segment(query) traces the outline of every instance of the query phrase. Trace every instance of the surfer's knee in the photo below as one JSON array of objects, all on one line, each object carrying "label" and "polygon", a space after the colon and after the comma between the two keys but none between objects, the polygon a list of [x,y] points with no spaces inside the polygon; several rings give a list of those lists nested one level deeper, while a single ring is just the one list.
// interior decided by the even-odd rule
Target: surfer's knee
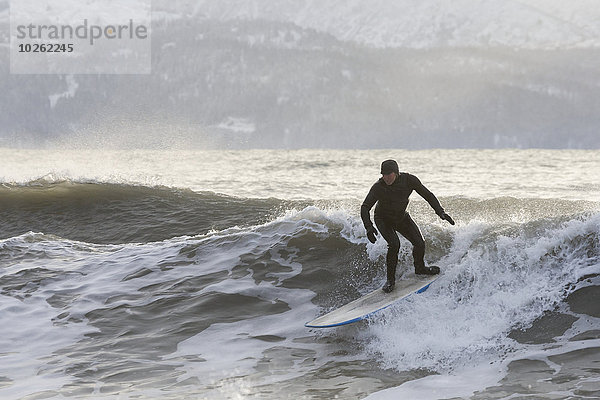
[{"label": "surfer's knee", "polygon": [[425,241],[422,239],[424,238],[418,237],[420,238],[415,238],[415,239],[412,244],[413,244],[414,249],[418,251],[424,251],[425,249]]},{"label": "surfer's knee", "polygon": [[396,237],[396,240],[390,240],[388,243],[388,252],[395,253],[399,253],[400,247],[400,242]]}]

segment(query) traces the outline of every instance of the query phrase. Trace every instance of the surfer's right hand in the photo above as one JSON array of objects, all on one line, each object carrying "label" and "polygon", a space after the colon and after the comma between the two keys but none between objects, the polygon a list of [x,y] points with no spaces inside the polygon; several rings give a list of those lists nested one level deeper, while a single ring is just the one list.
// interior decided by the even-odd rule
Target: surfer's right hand
[{"label": "surfer's right hand", "polygon": [[370,242],[374,244],[376,241],[376,235],[378,235],[378,234],[377,230],[373,227],[371,227],[367,229],[367,237]]}]

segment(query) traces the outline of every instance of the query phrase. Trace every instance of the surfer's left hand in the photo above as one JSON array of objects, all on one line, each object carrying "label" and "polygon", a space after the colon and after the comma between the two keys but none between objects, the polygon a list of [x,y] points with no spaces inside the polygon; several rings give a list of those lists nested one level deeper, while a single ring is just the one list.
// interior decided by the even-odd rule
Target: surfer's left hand
[{"label": "surfer's left hand", "polygon": [[369,227],[371,228],[367,229],[367,236],[369,241],[374,244],[376,241],[376,237],[378,233],[376,229],[373,227]]},{"label": "surfer's left hand", "polygon": [[455,223],[453,219],[447,214],[444,212],[439,215],[441,219],[445,220],[451,224],[451,225],[455,225]]}]

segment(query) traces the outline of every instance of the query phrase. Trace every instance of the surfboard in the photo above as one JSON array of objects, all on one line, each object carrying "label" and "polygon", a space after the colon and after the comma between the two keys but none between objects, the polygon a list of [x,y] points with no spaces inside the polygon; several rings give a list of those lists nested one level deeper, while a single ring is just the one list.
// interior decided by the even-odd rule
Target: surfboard
[{"label": "surfboard", "polygon": [[390,293],[384,293],[380,288],[316,319],[312,321],[305,323],[305,327],[316,328],[326,328],[340,326],[363,320],[401,300],[415,294],[421,293],[428,289],[432,282],[438,279],[439,275],[432,276],[426,275],[412,275],[407,278],[397,281],[394,290]]}]

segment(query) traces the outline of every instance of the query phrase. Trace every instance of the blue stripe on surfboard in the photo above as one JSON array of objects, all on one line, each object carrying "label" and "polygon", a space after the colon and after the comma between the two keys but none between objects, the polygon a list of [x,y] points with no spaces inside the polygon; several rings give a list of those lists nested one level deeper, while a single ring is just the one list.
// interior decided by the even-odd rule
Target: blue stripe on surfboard
[{"label": "blue stripe on surfboard", "polygon": [[[334,324],[326,325],[309,325],[310,322],[305,323],[305,327],[314,328],[325,328],[342,326],[370,318],[372,315],[389,307],[396,303],[395,302],[373,311],[365,315],[349,320]],[[422,288],[410,294],[405,297],[398,299],[398,301],[406,299],[414,294],[418,294],[422,293],[427,290],[434,281],[432,281]]]}]

